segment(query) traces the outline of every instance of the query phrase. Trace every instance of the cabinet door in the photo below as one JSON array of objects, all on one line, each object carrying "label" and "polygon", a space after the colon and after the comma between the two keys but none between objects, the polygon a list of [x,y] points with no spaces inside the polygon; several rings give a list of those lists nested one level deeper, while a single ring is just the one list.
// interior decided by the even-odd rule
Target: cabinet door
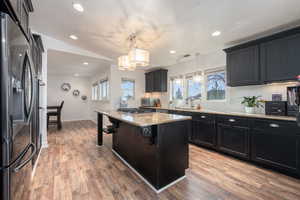
[{"label": "cabinet door", "polygon": [[290,80],[296,80],[296,76],[300,74],[300,33],[292,36],[267,42],[261,45],[261,63],[262,75],[265,82],[283,81]]},{"label": "cabinet door", "polygon": [[218,142],[217,147],[219,150],[232,155],[248,159],[249,157],[249,128],[247,127],[229,126],[231,125],[221,124],[219,122],[218,127]]},{"label": "cabinet door", "polygon": [[227,84],[230,86],[239,86],[252,85],[259,84],[261,83],[260,76],[259,55],[259,49],[258,45],[254,46],[253,46],[246,48],[235,50],[227,53]]},{"label": "cabinet door", "polygon": [[146,73],[145,76],[146,80],[146,84],[145,84],[146,86],[145,91],[148,92],[153,92],[153,79],[154,77],[152,72],[148,72],[150,73]]},{"label": "cabinet door", "polygon": [[192,120],[192,132],[190,140],[191,142],[196,144],[201,145],[208,147],[215,147],[216,145],[216,131],[215,124],[213,121],[201,120]]},{"label": "cabinet door", "polygon": [[167,92],[168,85],[167,76],[167,70],[161,70],[160,73],[160,92]]},{"label": "cabinet door", "polygon": [[284,122],[271,121],[263,120],[258,120],[254,122],[253,129],[251,135],[252,140],[251,149],[251,160],[268,165],[273,167],[279,169],[296,174],[300,174],[300,148],[299,144],[300,140],[299,135],[296,133],[300,130],[296,127],[296,123]]},{"label": "cabinet door", "polygon": [[156,71],[152,72],[153,74],[153,92],[160,92],[161,90],[161,75],[160,71]]}]

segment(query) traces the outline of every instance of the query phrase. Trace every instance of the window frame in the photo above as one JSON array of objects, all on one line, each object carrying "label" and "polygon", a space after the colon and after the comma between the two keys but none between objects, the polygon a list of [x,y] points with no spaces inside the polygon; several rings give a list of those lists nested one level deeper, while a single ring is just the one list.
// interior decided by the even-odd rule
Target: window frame
[{"label": "window frame", "polygon": [[203,79],[204,81],[203,77],[202,72],[196,72],[185,76],[185,96],[184,100],[185,99],[189,98],[189,86],[188,82],[189,80],[194,81],[195,76],[201,76],[202,78],[202,79],[203,80],[199,81],[200,85],[200,91],[201,97],[198,99],[194,99],[197,100],[202,100],[203,98],[203,87],[204,83]]},{"label": "window frame", "polygon": [[[169,82],[170,84],[169,91],[170,89],[170,94],[169,99],[170,101],[179,100],[185,100],[185,86],[184,81],[185,83],[184,79],[185,80],[183,76],[178,76],[180,77],[174,77],[170,78]],[[181,81],[181,85],[183,92],[182,90],[183,99],[174,99],[173,94],[173,88],[174,90],[173,83],[174,81],[178,80],[179,78]]]},{"label": "window frame", "polygon": [[[108,78],[106,78],[101,80],[100,80],[98,84],[98,100],[103,101],[108,101],[109,99],[109,82]],[[105,86],[106,91],[106,95],[104,98],[103,93],[103,86],[104,82],[106,84],[106,88]]]},{"label": "window frame", "polygon": [[[208,69],[204,71],[204,86],[205,90],[204,93],[205,97],[205,101],[210,102],[226,102],[228,98],[227,99],[228,95],[227,79],[227,75],[225,67],[217,67],[219,68]],[[208,99],[208,94],[207,96],[208,89],[207,85],[208,83],[208,79],[207,77],[212,74],[217,73],[219,72],[224,72],[225,86],[225,95],[224,99]]]},{"label": "window frame", "polygon": [[[107,78],[103,78],[105,79],[102,79],[92,84],[92,101],[109,101],[110,97],[110,88],[109,79]],[[103,97],[102,86],[102,85],[105,81],[107,83],[106,90],[106,97]]]},{"label": "window frame", "polygon": [[135,92],[136,88],[135,83],[136,85],[135,81],[136,83],[135,79],[125,78],[121,78],[121,98],[123,98],[123,88],[122,87],[123,81],[126,81],[133,82],[133,97],[128,99],[127,100],[127,101],[131,100],[135,100],[136,96],[136,90]]}]

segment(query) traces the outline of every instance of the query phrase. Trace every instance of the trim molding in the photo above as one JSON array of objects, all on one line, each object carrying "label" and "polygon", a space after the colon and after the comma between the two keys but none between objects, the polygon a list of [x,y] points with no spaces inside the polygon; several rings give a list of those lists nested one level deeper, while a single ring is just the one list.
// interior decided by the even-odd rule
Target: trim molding
[{"label": "trim molding", "polygon": [[36,170],[40,157],[41,153],[43,149],[43,147],[42,147],[39,152],[38,155],[37,159],[33,168],[31,176],[31,179],[32,181],[35,175]]},{"label": "trim molding", "polygon": [[140,178],[154,191],[158,194],[159,193],[172,186],[185,178],[187,177],[185,175],[177,179],[169,184],[158,190],[150,183],[138,172],[126,161],[115,151],[112,148],[112,152],[128,167]]},{"label": "trim molding", "polygon": [[70,119],[68,120],[62,120],[62,122],[68,122],[81,121],[88,121],[93,119]]}]

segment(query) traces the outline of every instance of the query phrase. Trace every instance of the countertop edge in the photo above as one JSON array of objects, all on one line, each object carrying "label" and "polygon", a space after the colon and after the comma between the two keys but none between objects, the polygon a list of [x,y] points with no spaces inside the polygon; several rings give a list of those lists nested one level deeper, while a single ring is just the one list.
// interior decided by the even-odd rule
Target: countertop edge
[{"label": "countertop edge", "polygon": [[[115,116],[109,113],[109,111],[98,110],[94,110],[94,112],[99,113],[100,113],[109,117],[115,118],[116,119],[127,123],[135,126],[144,127],[156,125],[166,124],[175,122],[191,120],[192,118],[189,116],[183,116],[183,118],[179,119],[165,120],[167,121],[152,123],[147,123],[143,124],[137,123],[127,120],[124,119],[120,117]],[[171,113],[170,115],[172,115]]]},{"label": "countertop edge", "polygon": [[265,119],[278,120],[287,121],[291,121],[295,122],[296,121],[296,117],[282,116],[269,115],[261,114],[249,114],[240,112],[231,112],[215,111],[199,110],[181,109],[173,108],[155,107],[140,107],[142,108],[157,109],[166,110],[179,111],[195,113],[203,113],[210,114],[223,115],[232,116],[243,117],[254,118]]}]

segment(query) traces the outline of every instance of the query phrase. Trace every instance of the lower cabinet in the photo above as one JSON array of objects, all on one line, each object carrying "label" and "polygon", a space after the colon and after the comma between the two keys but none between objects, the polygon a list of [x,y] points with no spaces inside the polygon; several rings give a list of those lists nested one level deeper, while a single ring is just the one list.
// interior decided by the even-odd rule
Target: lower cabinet
[{"label": "lower cabinet", "polygon": [[295,176],[300,177],[300,127],[298,127],[296,122],[290,121],[266,119],[252,118],[202,113],[193,113],[181,111],[175,111],[169,110],[169,113],[183,115],[181,114],[192,116],[189,138],[190,143],[203,147],[212,148],[219,152],[223,152],[252,162],[258,164]]},{"label": "lower cabinet", "polygon": [[236,156],[243,158],[249,159],[249,129],[248,127],[244,127],[232,126],[224,124],[218,124],[218,142],[217,147],[220,151]]},{"label": "lower cabinet", "polygon": [[284,171],[291,173],[300,175],[300,138],[299,129],[295,123],[289,122],[283,122],[268,120],[255,120],[253,123],[253,128],[251,136],[252,140],[251,151],[251,159],[256,162]]},{"label": "lower cabinet", "polygon": [[199,115],[193,116],[191,131],[190,142],[199,145],[214,148],[216,147],[216,140],[217,142],[216,133],[215,121],[213,117],[213,116],[206,115],[202,114],[204,115]]}]

